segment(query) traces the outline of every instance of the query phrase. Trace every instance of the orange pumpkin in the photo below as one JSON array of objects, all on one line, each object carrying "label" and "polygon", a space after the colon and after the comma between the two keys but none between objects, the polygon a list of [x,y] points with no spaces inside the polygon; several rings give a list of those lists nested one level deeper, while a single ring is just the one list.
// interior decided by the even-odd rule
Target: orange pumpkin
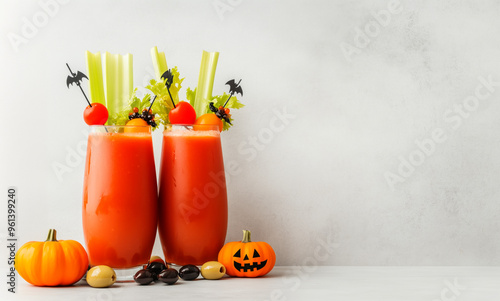
[{"label": "orange pumpkin", "polygon": [[275,252],[269,244],[265,242],[251,242],[250,235],[252,234],[247,230],[243,230],[243,240],[240,242],[230,242],[223,246],[218,255],[218,261],[226,267],[226,273],[231,276],[242,277],[257,277],[262,276],[270,272],[273,268],[275,264],[276,258]]},{"label": "orange pumpkin", "polygon": [[72,240],[56,240],[56,230],[50,228],[46,242],[40,242],[32,241],[23,245],[16,254],[15,261],[15,268],[24,280],[36,286],[64,286],[73,284],[81,279],[88,269],[88,256],[82,245],[76,241]]}]

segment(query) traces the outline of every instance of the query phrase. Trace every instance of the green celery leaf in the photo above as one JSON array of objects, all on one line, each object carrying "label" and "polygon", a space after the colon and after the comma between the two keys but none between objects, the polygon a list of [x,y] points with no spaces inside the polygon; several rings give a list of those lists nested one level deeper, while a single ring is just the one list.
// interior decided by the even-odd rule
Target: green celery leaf
[{"label": "green celery leaf", "polygon": [[[152,107],[153,113],[157,114],[156,120],[157,124],[161,124],[165,125],[169,124],[168,114],[173,107],[172,101],[169,96],[168,91],[165,85],[165,80],[158,81],[151,79],[149,85],[145,87],[152,92],[157,97]],[[181,89],[184,78],[180,78],[180,74],[177,67],[173,67],[175,68],[171,69],[173,76],[173,81],[170,90],[173,99],[176,104],[179,102],[179,90]]]},{"label": "green celery leaf", "polygon": [[194,106],[193,105],[195,101],[196,95],[196,90],[198,89],[191,90],[188,86],[186,93],[186,98],[192,106]]},{"label": "green celery leaf", "polygon": [[[114,114],[108,118],[113,124],[120,125],[125,125],[129,120],[129,114],[133,112],[133,108],[137,107],[140,113],[144,109],[149,109],[152,98],[150,94],[146,94],[142,99],[138,98],[135,94],[137,90],[135,88],[131,101],[119,112]],[[152,109],[153,113],[156,114],[155,119],[157,123],[157,126],[152,128],[154,130],[158,128],[158,125],[163,122],[159,119],[161,111],[157,106],[155,111],[155,106],[157,103],[156,99]]]},{"label": "green celery leaf", "polygon": [[[225,93],[222,94],[224,95],[217,95],[211,98],[210,102],[213,102],[215,107],[218,108],[224,105],[224,104],[227,100],[229,96],[229,94]],[[235,109],[239,109],[245,106],[245,105],[240,102],[237,98],[237,97],[233,95],[226,106],[226,108]],[[223,120],[223,126],[224,124],[223,130],[228,130],[231,126],[231,125]],[[204,114],[208,113],[212,113],[209,108],[209,104],[207,104],[204,110]],[[234,124],[232,118],[230,118],[231,123]]]},{"label": "green celery leaf", "polygon": [[[225,102],[226,102],[230,95],[224,92],[223,95],[218,95],[213,97],[211,101],[213,101],[215,106],[218,108],[219,106],[223,106]],[[245,105],[240,102],[234,94],[229,101],[226,106],[226,108],[235,109],[239,109],[245,106]]]}]

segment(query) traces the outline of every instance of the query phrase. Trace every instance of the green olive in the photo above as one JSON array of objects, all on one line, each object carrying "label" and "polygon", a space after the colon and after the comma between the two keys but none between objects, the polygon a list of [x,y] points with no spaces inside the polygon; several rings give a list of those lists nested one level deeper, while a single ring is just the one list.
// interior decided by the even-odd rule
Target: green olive
[{"label": "green olive", "polygon": [[201,268],[201,272],[202,276],[206,279],[212,280],[216,280],[221,278],[225,275],[226,269],[224,265],[217,261],[210,261],[205,263],[204,263]]},{"label": "green olive", "polygon": [[111,267],[102,265],[92,267],[87,273],[86,280],[89,285],[93,287],[100,288],[108,287],[114,284],[116,280],[116,273]]}]

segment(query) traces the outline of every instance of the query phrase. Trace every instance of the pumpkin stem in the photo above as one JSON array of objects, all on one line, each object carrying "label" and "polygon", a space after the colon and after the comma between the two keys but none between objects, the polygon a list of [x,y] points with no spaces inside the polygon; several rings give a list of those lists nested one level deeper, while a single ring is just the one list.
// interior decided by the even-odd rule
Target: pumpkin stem
[{"label": "pumpkin stem", "polygon": [[46,241],[57,241],[56,236],[57,233],[55,229],[50,229],[47,237]]},{"label": "pumpkin stem", "polygon": [[251,232],[248,230],[243,230],[243,238],[242,242],[245,243],[251,242]]}]

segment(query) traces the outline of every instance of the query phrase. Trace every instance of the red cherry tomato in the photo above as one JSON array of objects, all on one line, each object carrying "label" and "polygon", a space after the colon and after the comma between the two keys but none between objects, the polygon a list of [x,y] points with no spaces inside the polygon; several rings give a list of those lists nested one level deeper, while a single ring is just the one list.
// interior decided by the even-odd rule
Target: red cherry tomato
[{"label": "red cherry tomato", "polygon": [[102,104],[100,103],[92,103],[92,107],[88,106],[86,108],[84,111],[84,121],[89,125],[103,125],[107,122],[108,118],[108,111],[106,107]]},{"label": "red cherry tomato", "polygon": [[195,125],[218,125],[220,133],[223,129],[223,124],[222,120],[218,118],[215,114],[211,113],[207,113],[207,114],[202,115],[196,120]]},{"label": "red cherry tomato", "polygon": [[169,116],[169,120],[171,124],[186,124],[190,125],[195,123],[196,119],[196,113],[194,109],[189,103],[184,101],[180,101],[176,106],[176,107],[170,110]]}]

